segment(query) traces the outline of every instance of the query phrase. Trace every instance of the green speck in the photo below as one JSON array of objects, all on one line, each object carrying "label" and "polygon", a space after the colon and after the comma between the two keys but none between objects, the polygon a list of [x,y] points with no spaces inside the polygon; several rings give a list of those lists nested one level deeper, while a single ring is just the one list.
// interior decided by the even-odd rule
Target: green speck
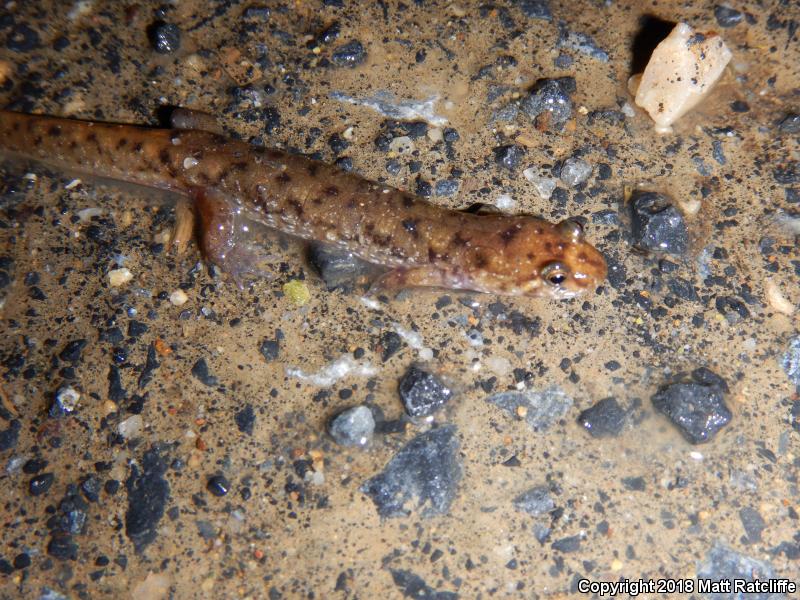
[{"label": "green speck", "polygon": [[288,297],[291,302],[298,306],[303,306],[310,300],[311,294],[307,286],[303,281],[297,280],[292,280],[284,284],[283,289],[284,294]]}]

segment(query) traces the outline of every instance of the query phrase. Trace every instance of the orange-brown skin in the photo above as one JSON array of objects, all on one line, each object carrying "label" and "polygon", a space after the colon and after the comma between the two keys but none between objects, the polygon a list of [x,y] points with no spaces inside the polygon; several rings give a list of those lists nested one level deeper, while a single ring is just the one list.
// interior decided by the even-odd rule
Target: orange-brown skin
[{"label": "orange-brown skin", "polygon": [[203,247],[207,257],[237,278],[254,269],[245,241],[248,221],[255,221],[296,237],[338,246],[368,262],[390,268],[380,284],[387,287],[432,286],[511,295],[570,297],[595,288],[606,276],[606,264],[601,254],[584,240],[580,226],[570,220],[557,225],[529,216],[485,215],[471,214],[439,207],[407,193],[372,182],[315,161],[276,150],[257,148],[207,131],[180,129],[155,129],[36,116],[0,111],[0,151],[33,158],[64,169],[185,193],[193,199],[203,226]]}]

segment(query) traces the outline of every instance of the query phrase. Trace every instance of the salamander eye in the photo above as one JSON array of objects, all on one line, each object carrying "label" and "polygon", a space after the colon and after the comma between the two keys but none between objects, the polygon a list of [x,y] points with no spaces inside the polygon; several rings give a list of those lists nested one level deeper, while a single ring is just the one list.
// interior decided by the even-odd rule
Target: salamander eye
[{"label": "salamander eye", "polygon": [[558,230],[561,235],[570,239],[574,242],[583,241],[584,233],[581,223],[573,219],[566,219],[557,225]]},{"label": "salamander eye", "polygon": [[568,268],[564,263],[558,262],[551,262],[542,268],[541,275],[545,281],[554,286],[559,286],[567,280],[569,272]]}]

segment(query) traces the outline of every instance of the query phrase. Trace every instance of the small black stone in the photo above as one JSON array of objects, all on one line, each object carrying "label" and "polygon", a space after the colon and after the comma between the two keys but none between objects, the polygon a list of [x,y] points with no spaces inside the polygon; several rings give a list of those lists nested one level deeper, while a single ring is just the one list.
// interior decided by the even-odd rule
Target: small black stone
[{"label": "small black stone", "polygon": [[230,483],[223,475],[216,475],[208,479],[207,488],[210,493],[217,497],[221,497],[227,494],[230,489]]},{"label": "small black stone", "polygon": [[714,14],[720,27],[727,28],[733,27],[741,22],[743,18],[742,12],[725,6],[717,5],[714,8]]},{"label": "small black stone", "polygon": [[59,560],[76,560],[78,555],[78,546],[73,540],[72,536],[60,531],[55,531],[47,547],[47,554]]},{"label": "small black stone", "polygon": [[540,485],[531,488],[520,494],[514,499],[513,503],[516,508],[533,516],[537,516],[549,513],[555,509],[555,503],[551,495],[548,487],[544,485]]},{"label": "small black stone", "polygon": [[5,44],[7,49],[16,52],[27,52],[40,47],[40,38],[38,32],[34,30],[25,23],[20,23],[13,26],[7,36]]},{"label": "small black stone", "polygon": [[670,199],[662,194],[654,192],[637,192],[631,200],[632,218],[632,234],[635,244],[642,249],[678,255],[684,254],[688,251],[689,238],[687,226],[682,215],[673,205]]},{"label": "small black stone", "polygon": [[456,129],[447,127],[443,131],[443,138],[446,143],[450,144],[460,139],[460,135]]},{"label": "small black stone", "polygon": [[380,345],[382,349],[381,358],[383,362],[388,361],[392,356],[398,352],[402,345],[402,339],[399,334],[393,331],[387,331],[382,334],[380,340]]},{"label": "small black stone", "polygon": [[55,480],[55,477],[53,473],[42,473],[32,478],[29,482],[29,492],[31,496],[38,496],[47,493]]},{"label": "small black stone", "polygon": [[800,114],[796,113],[790,113],[781,120],[778,126],[779,130],[783,133],[793,134],[796,133],[800,133]]},{"label": "small black stone", "polygon": [[516,3],[524,15],[529,18],[550,21],[552,20],[552,15],[547,0],[517,0]]},{"label": "small black stone", "polygon": [[14,448],[16,446],[21,425],[20,421],[15,419],[10,422],[8,428],[0,431],[0,452]]},{"label": "small black stone", "polygon": [[181,42],[181,31],[179,27],[174,24],[161,21],[157,21],[148,28],[148,36],[153,49],[160,54],[168,54],[176,52],[180,48]]},{"label": "small black stone", "polygon": [[[531,120],[540,121],[549,127],[561,128],[572,116],[573,106],[570,96],[577,89],[573,78],[566,77],[558,79],[544,79],[537,82],[532,89],[530,95],[521,102],[521,109]],[[545,116],[547,120],[542,121]]]},{"label": "small black stone", "polygon": [[496,148],[493,150],[496,162],[501,166],[509,170],[513,170],[517,168],[520,162],[524,158],[525,152],[523,147],[516,145],[505,145]]},{"label": "small black stone", "polygon": [[251,404],[247,404],[235,414],[235,422],[240,432],[248,435],[252,435],[255,421],[255,414]]},{"label": "small black stone", "polygon": [[64,348],[59,355],[60,359],[66,362],[70,362],[76,365],[81,359],[81,354],[83,350],[88,343],[86,339],[78,339],[69,342]]},{"label": "small black stone", "polygon": [[271,362],[277,359],[279,355],[280,347],[279,341],[277,337],[274,339],[267,339],[263,340],[259,347],[259,350],[267,362]]},{"label": "small black stone", "polygon": [[598,402],[593,406],[581,412],[577,420],[580,425],[593,437],[599,438],[616,436],[621,432],[625,424],[626,412],[619,404],[614,397],[604,399]]},{"label": "small black stone", "polygon": [[128,337],[137,338],[143,334],[148,331],[148,326],[144,323],[135,320],[131,320],[128,325],[128,329],[127,333]]},{"label": "small black stone", "polygon": [[724,400],[726,387],[710,376],[718,377],[707,369],[699,373],[692,382],[677,382],[662,387],[651,399],[655,408],[667,416],[679,429],[687,440],[694,444],[704,443],[709,441],[724,427],[729,423],[732,415]]},{"label": "small black stone", "polygon": [[335,156],[343,152],[350,146],[349,142],[343,138],[338,134],[334,134],[329,137],[328,141],[328,145],[331,149]]},{"label": "small black stone", "polygon": [[38,473],[46,467],[49,461],[39,458],[34,458],[27,461],[22,468],[23,473],[31,475]]},{"label": "small black stone", "polygon": [[574,552],[580,549],[581,541],[581,535],[576,535],[554,541],[551,545],[551,549],[565,553],[569,553]]},{"label": "small black stone", "polygon": [[746,102],[739,100],[737,100],[731,103],[731,109],[735,112],[740,113],[744,113],[749,112],[750,108]]},{"label": "small black stone", "polygon": [[104,491],[109,495],[115,495],[118,491],[121,485],[121,483],[117,480],[109,479],[104,484]]},{"label": "small black stone", "polygon": [[416,366],[411,366],[400,380],[399,392],[404,404],[407,414],[413,417],[427,416],[434,413],[446,403],[452,396],[452,390],[445,385],[438,377]]},{"label": "small black stone", "polygon": [[14,559],[13,566],[14,564],[15,569],[19,570],[27,568],[31,565],[31,560],[30,556],[26,553],[19,553]]},{"label": "small black stone", "polygon": [[644,478],[640,476],[638,477],[626,477],[621,480],[623,485],[627,490],[632,491],[645,491],[646,487],[646,482]]},{"label": "small black stone", "polygon": [[331,57],[333,64],[339,67],[348,67],[353,68],[364,62],[366,58],[366,51],[360,41],[352,41],[338,47],[333,53]]},{"label": "small black stone", "polygon": [[202,383],[208,386],[216,386],[218,382],[217,378],[209,373],[208,366],[205,359],[201,357],[193,366],[191,370],[191,374]]},{"label": "small black stone", "polygon": [[[128,493],[128,506],[125,517],[125,533],[133,543],[137,553],[141,553],[144,548],[156,539],[158,532],[158,525],[164,513],[170,490],[169,483],[163,476],[167,468],[164,461],[157,450],[152,449],[144,453],[141,469],[135,464],[131,464],[131,472],[126,482],[126,486]],[[109,482],[106,482],[106,491],[109,492]]]}]

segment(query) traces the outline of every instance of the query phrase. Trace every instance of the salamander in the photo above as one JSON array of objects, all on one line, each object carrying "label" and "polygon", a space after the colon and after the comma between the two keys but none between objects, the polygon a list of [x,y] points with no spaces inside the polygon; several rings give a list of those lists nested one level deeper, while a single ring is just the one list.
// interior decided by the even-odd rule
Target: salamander
[{"label": "salamander", "polygon": [[556,224],[527,215],[475,214],[441,207],[406,192],[379,184],[311,159],[226,138],[188,111],[180,111],[171,128],[162,129],[67,119],[0,111],[0,151],[47,163],[58,168],[184,194],[200,221],[200,244],[205,257],[238,280],[259,270],[250,237],[252,221],[303,240],[327,243],[387,270],[378,283],[384,288],[437,287],[500,294],[568,298],[593,289],[604,280],[607,266],[601,253],[586,241],[581,225],[571,218]]}]

